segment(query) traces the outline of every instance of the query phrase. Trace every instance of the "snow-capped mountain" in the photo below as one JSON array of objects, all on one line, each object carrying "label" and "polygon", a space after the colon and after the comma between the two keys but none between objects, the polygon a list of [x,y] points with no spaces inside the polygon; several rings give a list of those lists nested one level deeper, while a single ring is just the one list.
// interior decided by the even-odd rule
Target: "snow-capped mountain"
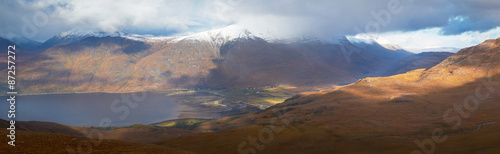
[{"label": "snow-capped mountain", "polygon": [[43,43],[40,47],[45,49],[53,47],[53,46],[62,45],[68,44],[74,42],[79,41],[87,37],[93,36],[97,36],[97,34],[93,33],[83,33],[70,31],[68,32],[63,32],[59,34],[54,36]]},{"label": "snow-capped mountain", "polygon": [[206,31],[189,35],[182,36],[178,36],[170,42],[189,41],[228,41],[236,39],[254,39],[257,37],[254,35],[246,29],[243,28],[239,26],[234,25],[230,25],[230,26],[222,28]]},{"label": "snow-capped mountain", "polygon": [[[58,45],[68,44],[89,37],[121,37],[133,40],[140,41],[154,42],[161,41],[167,41],[170,43],[176,43],[184,41],[190,41],[199,42],[204,41],[209,42],[214,46],[219,46],[225,43],[236,40],[255,40],[260,39],[270,43],[304,43],[320,41],[332,44],[342,44],[334,36],[329,40],[325,40],[313,34],[280,34],[272,31],[252,30],[239,25],[230,25],[225,27],[196,33],[188,33],[171,36],[156,36],[148,35],[130,34],[126,32],[116,32],[111,34],[103,32],[83,32],[73,31],[63,32],[53,37],[42,44],[43,47],[47,48]],[[373,39],[368,37],[350,36],[343,36],[339,39],[345,39],[354,45],[362,46],[364,45],[376,43],[390,50],[404,50],[403,48],[382,38]]]},{"label": "snow-capped mountain", "polygon": [[124,32],[117,32],[110,34],[103,32],[81,32],[73,31],[63,32],[55,36],[43,43],[42,47],[49,48],[58,45],[63,45],[78,41],[88,37],[120,37],[138,41],[150,42],[167,41],[170,43],[176,43],[185,41],[196,42],[209,42],[213,46],[219,46],[231,41],[238,40],[255,40],[260,39],[272,43],[281,43],[304,42],[316,41],[320,39],[313,36],[303,35],[285,36],[269,31],[263,32],[255,31],[251,31],[248,29],[238,25],[231,25],[226,27],[195,33],[189,33],[171,36],[157,36],[147,35],[131,34]]},{"label": "snow-capped mountain", "polygon": [[257,36],[254,35],[247,30],[235,25],[232,25],[227,27],[196,33],[187,34],[172,36],[156,36],[150,35],[130,34],[126,32],[116,32],[111,34],[103,32],[83,32],[73,31],[63,32],[55,36],[44,42],[44,46],[51,46],[67,44],[84,39],[90,37],[120,37],[138,41],[146,41],[150,42],[163,41],[169,41],[170,43],[174,43],[182,41],[206,41],[213,42],[219,44],[233,40],[238,39],[255,39]]},{"label": "snow-capped mountain", "polygon": [[[376,44],[393,51],[400,50],[406,50],[401,47],[382,38],[374,38],[359,36],[344,36],[337,38],[333,37],[329,40],[325,40],[313,34],[306,34],[300,35],[294,34],[286,35],[280,34],[270,31],[265,31],[251,30],[239,25],[231,25],[226,27],[195,33],[190,33],[171,36],[157,36],[147,35],[131,34],[124,32],[116,32],[111,34],[103,32],[81,32],[73,31],[63,32],[53,37],[42,44],[41,47],[46,49],[55,46],[69,44],[90,37],[120,37],[137,41],[150,42],[167,41],[168,43],[189,42],[207,42],[214,47],[219,47],[226,43],[237,40],[262,40],[271,43],[285,43],[283,44],[298,43],[323,42],[330,44],[342,44],[342,42],[349,42],[353,45],[361,48],[370,45]],[[340,41],[337,39],[343,39]]]},{"label": "snow-capped mountain", "polygon": [[172,43],[182,41],[205,41],[212,42],[215,44],[219,44],[230,41],[240,39],[247,40],[251,39],[255,40],[257,39],[261,39],[267,42],[274,43],[285,43],[300,42],[304,42],[319,41],[318,37],[310,35],[285,35],[281,34],[271,31],[267,31],[251,30],[242,26],[238,25],[231,25],[226,27],[205,31],[197,33],[177,36],[173,36],[171,41]]},{"label": "snow-capped mountain", "polygon": [[258,37],[253,34],[249,31],[239,26],[233,25],[223,28],[206,31],[194,34],[181,36],[175,36],[171,38],[174,38],[168,42],[171,43],[175,43],[183,41],[198,42],[209,42],[212,47],[219,47],[231,41],[236,40],[242,40],[257,39]]},{"label": "snow-capped mountain", "polygon": [[104,37],[121,37],[133,40],[145,40],[145,39],[153,36],[149,35],[145,35],[131,34],[124,32],[114,32],[116,33],[109,34],[105,32],[86,32],[70,31],[66,31],[68,32],[63,32],[55,36],[44,42],[41,46],[41,48],[45,48],[46,49],[54,46],[61,45],[69,44],[75,42],[76,42],[89,37],[95,37],[99,38]]},{"label": "snow-capped mountain", "polygon": [[353,45],[360,46],[364,46],[368,44],[378,44],[387,49],[395,51],[398,50],[406,50],[400,46],[389,41],[381,37],[371,38],[373,37],[366,36],[362,36],[356,35],[358,36],[346,36],[346,37]]}]

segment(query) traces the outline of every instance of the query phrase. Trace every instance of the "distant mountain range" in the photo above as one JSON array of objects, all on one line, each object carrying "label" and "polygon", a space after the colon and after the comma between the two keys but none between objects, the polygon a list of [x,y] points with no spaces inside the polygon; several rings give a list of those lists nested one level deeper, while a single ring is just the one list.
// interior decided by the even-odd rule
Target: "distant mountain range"
[{"label": "distant mountain range", "polygon": [[[37,51],[30,60],[20,64],[19,85],[24,92],[31,93],[78,92],[125,92],[151,90],[165,90],[179,88],[205,87],[233,88],[284,85],[307,87],[326,87],[351,83],[359,79],[372,76],[387,76],[398,72],[396,65],[407,71],[414,68],[429,68],[444,56],[431,61],[426,58],[416,58],[412,64],[408,63],[409,67],[403,67],[400,61],[414,54],[407,51],[394,44],[380,43],[376,41],[354,41],[343,38],[340,43],[320,41],[314,37],[297,37],[289,38],[277,37],[271,33],[267,34],[254,33],[237,26],[229,26],[224,28],[188,35],[164,37],[143,36],[118,32],[114,34],[65,32],[53,37],[40,45],[37,49],[43,51],[39,55]],[[429,55],[430,60],[435,56]]]}]

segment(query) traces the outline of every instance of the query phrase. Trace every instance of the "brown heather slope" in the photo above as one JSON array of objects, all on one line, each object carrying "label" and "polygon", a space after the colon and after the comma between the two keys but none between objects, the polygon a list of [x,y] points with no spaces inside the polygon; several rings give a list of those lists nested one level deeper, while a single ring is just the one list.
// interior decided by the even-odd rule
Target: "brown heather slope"
[{"label": "brown heather slope", "polygon": [[[193,153],[191,152],[172,148],[165,146],[150,144],[151,143],[196,132],[192,130],[188,130],[172,128],[163,128],[146,125],[136,125],[120,128],[108,128],[80,127],[68,126],[61,124],[50,122],[28,121],[16,121],[16,138],[15,147],[12,147],[6,143],[11,140],[7,137],[3,137],[2,142],[6,144],[0,145],[0,149],[2,149],[2,153],[70,153],[65,149],[68,147],[76,151],[79,145],[82,146],[82,152],[86,152],[91,148],[93,153]],[[0,119],[0,127],[5,128],[0,132],[4,136],[10,133],[4,129],[11,126],[7,121]],[[98,145],[98,140],[93,139],[98,136],[97,134],[102,134],[103,138]],[[93,138],[87,138],[86,134],[91,134]],[[91,143],[92,147],[89,147],[87,143]]]},{"label": "brown heather slope", "polygon": [[158,90],[169,90],[179,88],[201,87],[238,88],[271,86],[283,84],[300,87],[327,87],[349,83],[368,76],[381,76],[394,62],[412,54],[405,51],[393,51],[376,44],[367,45],[357,53],[351,55],[352,63],[348,64],[340,47],[350,44],[343,45],[323,43],[317,41],[294,43],[270,43],[259,38],[241,38],[219,42],[225,37],[217,35],[210,40],[172,40],[176,37],[153,41],[138,41],[120,37],[89,37],[76,41],[52,47],[28,61],[17,64],[18,89],[25,94],[34,93],[105,92],[124,92]]},{"label": "brown heather slope", "polygon": [[[95,144],[98,142],[90,142],[95,140],[83,137],[66,135],[47,133],[29,131],[17,130],[16,133],[16,146],[11,146],[6,143],[11,140],[7,137],[2,137],[0,147],[2,153],[70,153],[67,148],[74,150],[73,152],[84,153],[90,152],[91,153],[169,153],[178,154],[185,153],[187,154],[192,152],[172,148],[164,146],[150,144],[136,143],[104,139],[106,140],[101,140],[99,144]],[[8,134],[7,130],[2,129],[0,134]],[[78,147],[79,145],[82,151],[77,151]]]},{"label": "brown heather slope", "polygon": [[[496,131],[500,128],[500,118],[500,96],[497,91],[500,87],[500,38],[495,40],[489,40],[479,45],[463,49],[455,55],[448,58],[433,68],[416,70],[403,74],[387,77],[367,78],[350,85],[327,91],[304,93],[256,114],[236,115],[202,123],[199,129],[204,130],[218,130],[214,132],[187,135],[157,143],[183,149],[206,153],[238,153],[238,145],[242,146],[240,150],[255,150],[262,153],[408,153],[419,149],[414,140],[430,139],[433,130],[440,127],[448,137],[446,141],[440,144],[436,144],[436,153],[499,153],[500,132]],[[476,110],[467,110],[462,108],[464,113],[452,110],[458,105],[463,105],[464,100],[469,96],[475,96],[479,86],[481,95],[490,94],[489,98],[482,101]],[[271,138],[269,143],[264,143],[258,139],[259,131],[269,130],[273,122],[278,127],[285,126],[284,120],[288,121],[287,127],[283,131],[273,132],[272,138],[266,134],[260,138]],[[446,117],[458,118],[463,122],[454,129],[456,121],[444,121],[443,116],[447,110],[453,111]],[[249,137],[256,138],[258,145],[251,147]],[[491,81],[486,84],[481,80],[485,78]],[[276,115],[276,111],[284,113],[283,116]],[[490,92],[485,85],[496,90]],[[465,113],[471,116],[459,116]],[[489,124],[480,127],[484,122]]]}]

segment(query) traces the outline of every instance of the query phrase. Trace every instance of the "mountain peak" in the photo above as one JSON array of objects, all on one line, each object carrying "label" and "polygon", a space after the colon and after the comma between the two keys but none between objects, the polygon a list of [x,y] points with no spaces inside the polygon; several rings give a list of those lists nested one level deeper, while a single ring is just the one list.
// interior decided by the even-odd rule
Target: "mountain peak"
[{"label": "mountain peak", "polygon": [[215,41],[220,43],[230,41],[236,39],[254,39],[257,37],[256,36],[246,29],[240,26],[236,25],[232,25],[222,28],[205,31],[198,33],[190,35],[180,36],[172,40],[171,42],[188,41]]},{"label": "mountain peak", "polygon": [[457,51],[457,55],[461,55],[479,53],[485,53],[485,51],[498,51],[498,49],[500,46],[500,38],[496,38],[498,39],[493,39],[487,40],[482,43],[478,45],[466,48],[463,49],[458,52]]},{"label": "mountain peak", "polygon": [[395,51],[398,50],[406,50],[400,46],[389,41],[381,37],[377,37],[375,38],[370,36],[364,35],[357,35],[355,36],[346,36],[347,40],[352,43],[355,44],[378,44],[383,47],[387,49]]},{"label": "mountain peak", "polygon": [[488,48],[496,48],[500,46],[500,38],[496,38],[498,39],[493,39],[487,40],[477,46],[480,46]]},{"label": "mountain peak", "polygon": [[189,40],[192,41],[213,41],[217,40],[225,42],[238,39],[242,39],[246,40],[251,39],[260,39],[264,40],[268,42],[277,43],[286,43],[303,42],[307,42],[318,41],[319,39],[318,37],[310,34],[283,34],[267,29],[250,29],[240,25],[229,25],[229,26],[221,28],[205,31],[199,33],[182,36],[178,36],[174,38],[171,42],[176,42]]},{"label": "mountain peak", "polygon": [[126,32],[121,32],[119,31],[114,33],[98,32],[93,32],[89,31],[85,32],[73,30],[69,31],[63,32],[55,36],[44,42],[41,46],[43,48],[48,48],[59,45],[63,45],[71,43],[82,40],[89,37],[95,37],[99,38],[106,37],[120,37],[129,39],[142,41],[149,37],[151,37],[151,35],[146,35],[130,34]]},{"label": "mountain peak", "polygon": [[126,32],[124,32],[118,31],[114,33],[98,32],[89,32],[71,31],[66,31],[68,32],[63,32],[53,37],[60,38],[77,38],[96,37],[123,37],[140,38],[149,37],[149,35],[144,35],[130,34]]}]

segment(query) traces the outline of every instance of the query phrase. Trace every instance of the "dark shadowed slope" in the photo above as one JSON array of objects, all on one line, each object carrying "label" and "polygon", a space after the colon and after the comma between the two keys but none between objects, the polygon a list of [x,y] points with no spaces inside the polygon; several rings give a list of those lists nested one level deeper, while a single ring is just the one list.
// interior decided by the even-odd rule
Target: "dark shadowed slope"
[{"label": "dark shadowed slope", "polygon": [[444,60],[445,59],[453,55],[454,55],[454,53],[446,52],[425,52],[406,57],[400,60],[394,65],[388,69],[387,74],[388,76],[393,75],[405,73],[413,70],[425,68],[426,69],[430,68],[438,64]]}]

